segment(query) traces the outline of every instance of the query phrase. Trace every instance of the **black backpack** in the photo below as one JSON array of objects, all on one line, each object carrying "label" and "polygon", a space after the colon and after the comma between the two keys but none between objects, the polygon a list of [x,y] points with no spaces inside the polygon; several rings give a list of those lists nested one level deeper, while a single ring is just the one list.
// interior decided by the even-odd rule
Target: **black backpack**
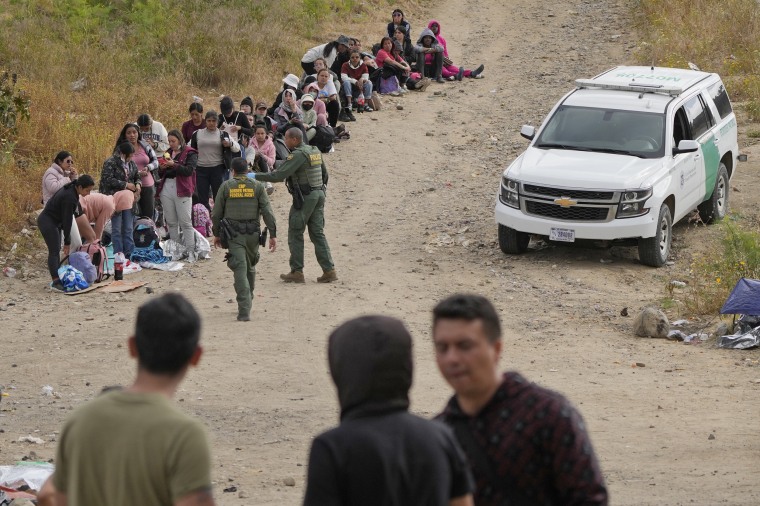
[{"label": "black backpack", "polygon": [[325,153],[329,152],[335,138],[335,133],[332,127],[318,125],[315,127],[316,133],[312,140],[308,144],[315,146],[322,152]]},{"label": "black backpack", "polygon": [[286,145],[284,139],[283,135],[276,135],[273,141],[275,147],[276,153],[275,160],[286,160],[289,155],[290,155],[290,151]]}]

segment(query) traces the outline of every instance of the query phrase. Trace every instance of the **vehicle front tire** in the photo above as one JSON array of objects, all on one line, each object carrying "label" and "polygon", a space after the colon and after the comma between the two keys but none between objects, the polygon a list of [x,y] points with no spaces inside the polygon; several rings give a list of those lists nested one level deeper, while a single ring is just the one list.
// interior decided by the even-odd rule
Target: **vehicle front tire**
[{"label": "vehicle front tire", "polygon": [[507,254],[519,254],[523,253],[527,250],[530,239],[530,235],[526,233],[517,231],[513,229],[500,224],[498,226],[498,237],[500,249]]},{"label": "vehicle front tire", "polygon": [[720,162],[714,190],[710,198],[698,206],[699,215],[701,219],[706,225],[722,219],[726,216],[728,208],[729,194],[729,179],[726,167]]},{"label": "vehicle front tire", "polygon": [[659,212],[657,230],[655,236],[650,238],[639,238],[638,245],[639,259],[642,264],[654,267],[662,267],[666,262],[670,253],[672,238],[672,217],[670,209],[666,204],[663,204]]}]

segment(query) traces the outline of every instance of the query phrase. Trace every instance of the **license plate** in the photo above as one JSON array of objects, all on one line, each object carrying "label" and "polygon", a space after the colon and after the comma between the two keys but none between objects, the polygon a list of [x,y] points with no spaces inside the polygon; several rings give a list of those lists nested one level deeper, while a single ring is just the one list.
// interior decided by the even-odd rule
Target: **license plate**
[{"label": "license plate", "polygon": [[569,242],[575,242],[575,231],[571,229],[551,228],[550,231],[550,240],[554,241]]}]

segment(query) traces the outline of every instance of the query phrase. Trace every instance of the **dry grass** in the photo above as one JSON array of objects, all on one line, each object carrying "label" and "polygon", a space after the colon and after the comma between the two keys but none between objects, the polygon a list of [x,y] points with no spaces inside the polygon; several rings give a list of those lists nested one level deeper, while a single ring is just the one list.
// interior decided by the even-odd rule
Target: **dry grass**
[{"label": "dry grass", "polygon": [[642,63],[674,67],[685,67],[689,61],[697,64],[702,70],[720,73],[733,100],[743,101],[751,120],[760,120],[760,3],[756,0],[634,0],[633,5],[633,15],[642,40],[636,56]]},{"label": "dry grass", "polygon": [[[194,95],[204,97],[206,109],[218,109],[218,96],[226,93],[238,101],[247,95],[271,101],[281,86],[281,78],[288,73],[301,74],[300,58],[306,49],[332,39],[342,33],[360,38],[367,49],[382,37],[392,9],[400,5],[418,31],[423,24],[420,15],[428,0],[391,2],[387,0],[263,0],[252,3],[246,0],[229,0],[222,5],[204,0],[145,0],[141,2],[111,2],[117,8],[109,14],[99,3],[82,0],[60,0],[18,1],[0,0],[0,71],[4,67],[19,74],[21,87],[32,97],[31,120],[20,125],[12,152],[0,159],[0,247],[6,247],[27,220],[27,213],[39,207],[41,176],[58,150],[72,151],[78,171],[93,174],[97,181],[103,161],[109,156],[122,125],[146,111],[168,128],[178,128],[187,117],[187,108]],[[88,85],[81,91],[71,91],[71,83],[84,77]]]}]

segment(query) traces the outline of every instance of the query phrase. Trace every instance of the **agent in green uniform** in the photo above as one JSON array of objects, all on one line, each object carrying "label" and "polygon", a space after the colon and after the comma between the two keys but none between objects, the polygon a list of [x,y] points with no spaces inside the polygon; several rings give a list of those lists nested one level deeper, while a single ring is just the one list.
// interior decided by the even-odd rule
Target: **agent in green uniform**
[{"label": "agent in green uniform", "polygon": [[338,280],[324,231],[324,214],[325,192],[324,187],[328,179],[327,170],[320,151],[315,147],[304,144],[302,131],[295,127],[288,130],[285,135],[285,142],[291,153],[275,172],[267,173],[255,173],[257,181],[272,182],[280,182],[288,179],[289,190],[293,196],[293,203],[289,215],[288,244],[290,251],[290,273],[279,276],[286,282],[305,283],[303,270],[304,264],[304,231],[308,228],[309,237],[315,248],[316,256],[324,274],[316,279],[322,284]]},{"label": "agent in green uniform", "polygon": [[234,286],[237,295],[238,311],[237,321],[249,321],[255,281],[255,266],[259,259],[260,215],[262,215],[270,233],[269,248],[272,253],[276,250],[276,221],[266,191],[265,185],[247,177],[247,162],[241,158],[234,158],[231,165],[235,177],[222,184],[215,198],[215,203],[212,214],[214,241],[215,246],[222,247],[220,236],[223,218],[228,223],[231,235],[229,239],[227,264],[234,274]]}]

